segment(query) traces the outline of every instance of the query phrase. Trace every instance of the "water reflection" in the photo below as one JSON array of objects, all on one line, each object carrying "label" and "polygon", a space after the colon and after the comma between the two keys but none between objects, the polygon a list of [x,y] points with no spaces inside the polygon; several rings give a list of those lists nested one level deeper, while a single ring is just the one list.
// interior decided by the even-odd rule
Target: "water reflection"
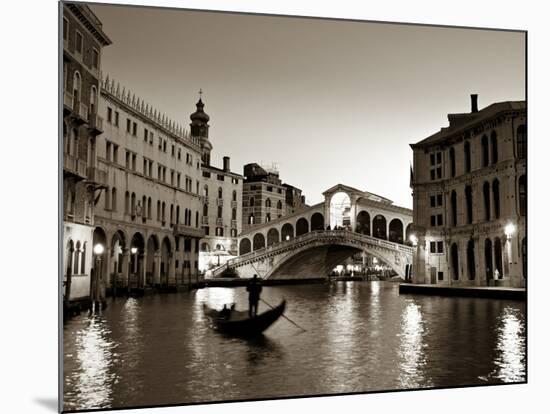
[{"label": "water reflection", "polygon": [[89,322],[77,333],[75,338],[76,358],[79,368],[72,376],[65,379],[65,386],[74,389],[74,397],[85,407],[103,408],[109,407],[112,400],[112,387],[117,381],[117,375],[111,369],[117,345],[112,341],[108,339],[111,333],[105,321],[99,315],[94,315],[89,318]]},{"label": "water reflection", "polygon": [[431,386],[430,381],[424,376],[424,366],[426,363],[426,346],[423,340],[426,331],[420,306],[410,301],[403,312],[401,322],[401,328],[399,349],[398,353],[400,358],[400,375],[399,380],[402,388],[412,388],[427,387]]},{"label": "water reflection", "polygon": [[517,309],[506,307],[499,317],[499,325],[497,329],[498,334],[496,346],[498,354],[495,363],[497,367],[495,376],[505,382],[519,382],[525,380],[525,336],[523,315],[521,315]]},{"label": "water reflection", "polygon": [[287,316],[306,329],[305,333],[281,318],[260,338],[250,341],[224,337],[210,327],[202,309],[203,302],[220,309],[224,303],[235,302],[238,309],[247,309],[247,291],[243,288],[214,288],[182,293],[115,300],[101,315],[76,317],[66,323],[64,328],[64,409],[69,410],[212,401],[402,389],[522,381],[525,376],[525,304],[520,302],[478,299],[399,295],[396,284],[381,282],[368,283],[339,282],[330,284],[265,287],[261,297],[269,303],[278,303],[283,296],[287,299]]}]

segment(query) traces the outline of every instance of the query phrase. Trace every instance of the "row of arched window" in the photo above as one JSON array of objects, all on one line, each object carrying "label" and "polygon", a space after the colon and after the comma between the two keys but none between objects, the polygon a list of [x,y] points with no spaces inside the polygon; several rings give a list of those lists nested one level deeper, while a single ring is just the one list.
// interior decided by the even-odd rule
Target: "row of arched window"
[{"label": "row of arched window", "polygon": [[[499,161],[499,150],[497,133],[493,130],[488,137],[487,133],[483,135],[480,142],[481,146],[481,163],[480,167],[486,167]],[[525,124],[521,124],[516,130],[516,140],[517,158],[522,159],[526,158],[527,150],[527,129]],[[463,173],[468,173],[473,170],[472,161],[472,157],[471,140],[468,139],[463,142],[464,160],[464,169]],[[450,169],[451,177],[455,177],[457,174],[455,148],[451,147],[449,151]]]},{"label": "row of arched window", "polygon": [[70,272],[73,275],[81,275],[86,274],[86,254],[87,244],[86,242],[82,243],[78,240],[75,245],[72,239],[69,239],[66,248],[66,274]]},{"label": "row of arched window", "polygon": [[[483,221],[489,221],[499,219],[501,215],[500,190],[500,183],[498,179],[494,179],[492,183],[485,181],[482,188],[482,192],[484,211]],[[518,184],[519,212],[521,216],[525,216],[527,211],[527,186],[526,175],[521,175],[518,180]],[[471,224],[474,222],[473,205],[473,193],[471,185],[466,185],[464,189],[465,206],[466,210],[466,219],[465,224]],[[458,226],[458,213],[457,190],[452,190],[450,199],[451,205],[451,226]]]},{"label": "row of arched window", "polygon": [[[217,218],[222,218],[223,216],[223,208],[222,206],[218,206],[217,209]],[[203,216],[208,216],[209,209],[208,208],[208,204],[204,203],[206,204],[203,204]],[[236,220],[237,218],[237,210],[236,208],[232,208],[232,220]]]},{"label": "row of arched window", "polygon": [[[134,192],[126,191],[125,198],[124,213],[133,216],[140,215],[145,219],[153,219],[153,202],[151,197],[142,196],[141,203],[138,203]],[[183,224],[187,226],[192,226],[192,210],[187,208],[182,210],[179,205],[170,204],[170,224],[180,224],[181,215],[183,212]],[[117,189],[113,187],[109,192],[108,188],[105,193],[105,209],[110,209],[116,212],[117,200]],[[156,208],[156,217],[157,221],[166,222],[166,203],[158,200]],[[199,227],[199,212],[195,211],[195,226]]]},{"label": "row of arched window", "polygon": [[[82,81],[81,76],[78,70],[75,70],[73,74],[72,91],[73,101],[73,105],[76,105],[77,102],[81,102],[82,98]],[[97,109],[97,103],[98,95],[96,86],[92,85],[90,89],[90,100],[89,105],[90,113],[96,113]]]},{"label": "row of arched window", "polygon": [[[261,206],[261,201],[256,204],[256,201],[254,197],[250,197],[249,202],[249,206],[252,207],[257,206]],[[267,198],[265,201],[265,207],[267,208],[271,208],[272,206],[272,202],[270,198]],[[282,205],[282,201],[278,199],[276,207],[278,210],[282,210],[283,206]]]},{"label": "row of arched window", "polygon": [[[208,185],[205,184],[203,188],[203,196],[208,197],[209,195],[209,190]],[[223,191],[222,187],[218,187],[218,199],[222,199],[223,197]],[[232,195],[232,201],[237,201],[237,191],[235,190],[233,190]]]},{"label": "row of arched window", "polygon": [[[485,271],[484,273],[486,280],[494,279],[496,275],[500,279],[504,278],[503,259],[503,243],[501,238],[497,237],[493,240],[486,238],[484,244],[484,261]],[[469,280],[475,280],[476,278],[476,247],[474,239],[470,239],[467,244],[466,249],[466,272]],[[456,242],[451,245],[451,270],[453,280],[459,280],[460,276],[459,261],[459,248]],[[527,277],[527,243],[526,238],[523,238],[521,243],[522,269],[523,278]]]}]

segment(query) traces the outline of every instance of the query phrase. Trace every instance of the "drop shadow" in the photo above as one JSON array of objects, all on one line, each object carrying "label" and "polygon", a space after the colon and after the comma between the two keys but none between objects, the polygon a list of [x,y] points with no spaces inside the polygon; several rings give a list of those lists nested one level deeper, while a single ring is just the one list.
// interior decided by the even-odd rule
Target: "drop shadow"
[{"label": "drop shadow", "polygon": [[37,397],[39,398],[34,398],[34,402],[46,408],[51,411],[55,412],[59,412],[58,399],[56,398],[51,398],[45,397],[47,398],[41,397]]}]

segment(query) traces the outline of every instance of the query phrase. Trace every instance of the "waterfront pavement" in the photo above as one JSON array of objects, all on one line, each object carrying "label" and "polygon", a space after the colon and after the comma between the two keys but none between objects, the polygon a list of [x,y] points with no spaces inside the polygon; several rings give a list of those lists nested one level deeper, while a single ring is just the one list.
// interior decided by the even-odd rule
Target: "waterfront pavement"
[{"label": "waterfront pavement", "polygon": [[526,289],[524,288],[502,287],[480,286],[458,286],[440,285],[422,284],[400,283],[399,288],[399,293],[406,293],[432,295],[452,296],[473,297],[493,298],[510,299],[525,300],[527,296]]}]

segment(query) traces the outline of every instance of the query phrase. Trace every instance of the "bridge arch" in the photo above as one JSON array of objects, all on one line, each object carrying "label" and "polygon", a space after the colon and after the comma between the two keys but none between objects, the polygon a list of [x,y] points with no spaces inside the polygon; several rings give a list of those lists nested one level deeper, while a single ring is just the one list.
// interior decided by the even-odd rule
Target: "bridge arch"
[{"label": "bridge arch", "polygon": [[267,245],[268,247],[272,245],[280,242],[279,235],[279,230],[278,232],[277,228],[271,228],[267,233]]},{"label": "bridge arch", "polygon": [[321,213],[317,212],[311,216],[311,231],[322,230],[324,230],[325,225],[324,221],[324,217]]},{"label": "bridge arch", "polygon": [[305,234],[309,232],[309,224],[306,218],[302,217],[297,220],[296,225],[296,236],[299,236]]},{"label": "bridge arch", "polygon": [[261,233],[256,233],[253,238],[253,250],[255,251],[266,247],[265,243],[265,238],[263,234]]},{"label": "bridge arch", "polygon": [[239,254],[242,255],[247,254],[247,253],[251,252],[251,244],[250,239],[246,238],[242,238],[239,245]]},{"label": "bridge arch", "polygon": [[282,241],[289,240],[293,238],[294,238],[294,227],[289,223],[285,223],[282,227],[281,231]]}]

